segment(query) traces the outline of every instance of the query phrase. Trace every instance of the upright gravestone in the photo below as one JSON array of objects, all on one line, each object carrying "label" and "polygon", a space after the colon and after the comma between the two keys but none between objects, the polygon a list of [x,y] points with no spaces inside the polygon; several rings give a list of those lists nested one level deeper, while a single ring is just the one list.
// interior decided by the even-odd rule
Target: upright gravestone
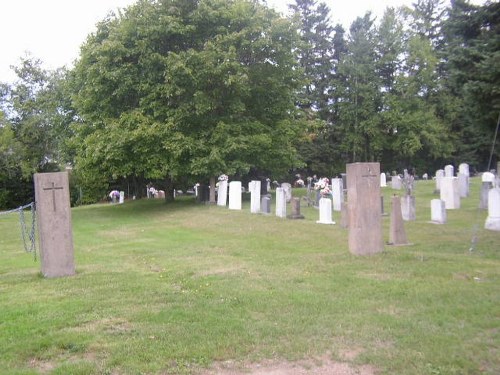
[{"label": "upright gravestone", "polygon": [[404,226],[404,223],[402,214],[401,201],[400,197],[394,195],[392,198],[392,206],[390,220],[390,225],[389,240],[388,244],[397,246],[400,245],[407,245],[408,242]]},{"label": "upright gravestone", "polygon": [[332,203],[330,199],[328,198],[322,197],[319,201],[319,220],[315,222],[322,224],[335,224],[335,223],[332,219]]},{"label": "upright gravestone", "polygon": [[497,187],[489,190],[488,203],[488,216],[485,223],[485,229],[496,231],[500,231],[500,188]]},{"label": "upright gravestone", "polygon": [[446,165],[444,169],[445,177],[454,177],[454,167],[451,165]]},{"label": "upright gravestone", "polygon": [[365,255],[377,253],[383,251],[384,247],[383,243],[380,198],[381,193],[379,177],[380,173],[380,163],[352,163],[347,165],[348,218],[348,225],[349,231],[348,240],[350,252],[357,255]]},{"label": "upright gravestone", "polygon": [[291,215],[288,216],[289,219],[304,219],[304,217],[301,213],[300,208],[300,198],[294,197],[296,198],[292,198],[291,204],[291,208],[292,210]]},{"label": "upright gravestone", "polygon": [[437,224],[445,224],[447,220],[445,203],[443,200],[439,199],[432,199],[431,202],[431,222]]},{"label": "upright gravestone", "polygon": [[445,201],[445,205],[446,209],[460,209],[460,198],[458,184],[458,179],[455,177],[443,177],[441,183],[440,196],[441,200]]},{"label": "upright gravestone", "polygon": [[38,224],[42,274],[46,277],[57,277],[75,275],[73,239],[72,232],[68,172],[58,172],[56,173],[38,173],[34,175],[35,197],[38,220]]},{"label": "upright gravestone", "polygon": [[470,177],[469,165],[466,163],[461,163],[459,166],[459,173],[466,175],[468,177]]},{"label": "upright gravestone", "polygon": [[459,195],[461,198],[465,198],[469,196],[469,176],[463,173],[459,172],[457,176],[458,182],[459,191]]},{"label": "upright gravestone", "polygon": [[284,188],[280,187],[276,188],[276,216],[282,218],[286,218],[286,197],[285,193]]},{"label": "upright gravestone", "polygon": [[249,184],[249,188],[251,196],[250,209],[251,213],[258,213],[260,212],[260,208],[261,186],[261,181],[259,180],[252,180]]},{"label": "upright gravestone", "polygon": [[227,203],[228,187],[228,181],[226,180],[222,180],[218,182],[217,197],[217,205],[225,207]]},{"label": "upright gravestone", "polygon": [[402,197],[401,198],[401,203],[400,205],[402,213],[402,217],[404,221],[412,221],[416,220],[416,207],[415,196],[411,195],[406,195]]},{"label": "upright gravestone", "polygon": [[292,187],[290,183],[282,183],[281,186],[284,190],[286,199],[286,202],[290,202],[292,198]]},{"label": "upright gravestone", "polygon": [[271,199],[269,196],[266,195],[261,198],[261,213],[267,215],[268,215],[271,213],[271,209],[270,205]]},{"label": "upright gravestone", "polygon": [[119,204],[123,204],[124,203],[125,193],[124,191],[120,191],[119,194]]},{"label": "upright gravestone", "polygon": [[340,178],[332,178],[332,191],[333,207],[334,211],[336,211],[340,212],[341,210],[342,205],[344,202],[343,184],[343,180]]},{"label": "upright gravestone", "polygon": [[488,207],[488,198],[489,190],[491,189],[492,185],[490,182],[484,181],[483,181],[481,186],[480,199],[480,208],[483,209],[487,209]]},{"label": "upright gravestone", "polygon": [[394,176],[392,176],[391,181],[391,185],[392,189],[399,190],[401,190],[402,186],[402,184],[401,177],[398,175]]},{"label": "upright gravestone", "polygon": [[484,172],[482,175],[482,182],[488,182],[493,186],[495,182],[495,176],[493,173],[489,172]]},{"label": "upright gravestone", "polygon": [[229,209],[236,210],[241,210],[242,206],[242,186],[241,181],[231,181],[229,184]]},{"label": "upright gravestone", "polygon": [[380,187],[386,187],[387,185],[386,175],[385,173],[381,173],[380,176]]},{"label": "upright gravestone", "polygon": [[443,176],[444,178],[444,173],[445,173],[443,169],[440,169],[436,171],[435,178],[436,187],[435,190],[436,193],[439,193],[441,188],[441,183]]}]

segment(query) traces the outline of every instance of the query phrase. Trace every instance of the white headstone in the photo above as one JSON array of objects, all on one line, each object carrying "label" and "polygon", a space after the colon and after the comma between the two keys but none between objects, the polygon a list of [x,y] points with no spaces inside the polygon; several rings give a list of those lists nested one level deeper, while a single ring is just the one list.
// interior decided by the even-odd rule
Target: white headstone
[{"label": "white headstone", "polygon": [[404,221],[412,221],[416,220],[416,207],[415,196],[411,195],[406,195],[402,197],[401,198],[401,209],[402,217]]},{"label": "white headstone", "polygon": [[333,207],[334,211],[341,211],[342,205],[344,202],[343,183],[343,179],[341,178],[332,178],[332,191]]},{"label": "white headstone", "polygon": [[218,182],[218,186],[217,205],[226,207],[227,201],[228,186],[228,182],[227,180],[223,180]]},{"label": "white headstone", "polygon": [[493,173],[489,172],[484,172],[482,175],[482,182],[491,182],[489,183],[494,184],[495,180],[495,175]]},{"label": "white headstone", "polygon": [[231,181],[229,184],[229,209],[236,210],[241,210],[241,208],[242,186],[241,181]]},{"label": "white headstone", "polygon": [[386,175],[385,173],[381,173],[380,176],[380,185],[381,187],[385,187],[387,186]]},{"label": "white headstone", "polygon": [[485,229],[496,231],[500,231],[500,188],[498,187],[490,189],[488,196],[488,216],[485,223]]},{"label": "white headstone", "polygon": [[120,191],[119,200],[119,204],[123,204],[124,202],[125,193],[124,191]]},{"label": "white headstone", "polygon": [[250,209],[251,213],[259,213],[260,211],[260,207],[261,185],[261,181],[257,180],[252,180],[249,184],[249,189],[251,194],[251,198]]},{"label": "white headstone", "polygon": [[402,186],[402,182],[400,176],[398,175],[394,176],[392,176],[391,181],[391,185],[392,189],[401,190]]},{"label": "white headstone", "polygon": [[445,201],[445,205],[446,209],[460,209],[460,198],[458,184],[458,179],[455,177],[443,177],[441,183],[440,196],[441,200]]},{"label": "white headstone", "polygon": [[444,177],[445,173],[443,169],[440,169],[436,171],[435,177],[436,187],[436,191],[438,192],[440,191],[442,178]]},{"label": "white headstone", "polygon": [[445,202],[443,200],[439,199],[434,199],[432,200],[431,201],[431,222],[438,224],[445,224],[447,221]]},{"label": "white headstone", "polygon": [[459,173],[461,173],[467,176],[468,177],[470,177],[469,165],[466,163],[461,163],[459,166]]},{"label": "white headstone", "polygon": [[335,224],[335,223],[332,219],[332,203],[330,199],[322,197],[319,201],[319,219],[316,223],[323,224]]},{"label": "white headstone", "polygon": [[459,194],[461,198],[464,198],[469,196],[469,176],[463,173],[458,173],[457,177],[458,179],[459,190]]},{"label": "white headstone", "polygon": [[281,186],[284,190],[286,198],[286,202],[290,202],[292,197],[292,187],[290,183],[282,183]]},{"label": "white headstone", "polygon": [[276,216],[282,218],[286,218],[286,197],[284,188],[278,187],[280,188],[276,188]]},{"label": "white headstone", "polygon": [[451,165],[446,165],[444,170],[445,172],[445,177],[454,177],[454,167]]}]

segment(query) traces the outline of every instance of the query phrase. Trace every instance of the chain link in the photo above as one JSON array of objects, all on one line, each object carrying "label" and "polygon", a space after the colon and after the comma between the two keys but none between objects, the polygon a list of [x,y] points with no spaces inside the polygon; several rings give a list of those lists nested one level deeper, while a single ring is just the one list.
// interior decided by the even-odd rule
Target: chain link
[{"label": "chain link", "polygon": [[[12,213],[19,212],[19,216],[21,232],[21,238],[23,242],[24,250],[29,253],[33,253],[34,258],[35,262],[37,258],[36,251],[36,216],[35,203],[33,202],[28,204],[12,210],[0,212],[0,215],[3,215]],[[25,208],[30,208],[31,216],[31,227],[29,228],[27,227],[24,212]]]}]

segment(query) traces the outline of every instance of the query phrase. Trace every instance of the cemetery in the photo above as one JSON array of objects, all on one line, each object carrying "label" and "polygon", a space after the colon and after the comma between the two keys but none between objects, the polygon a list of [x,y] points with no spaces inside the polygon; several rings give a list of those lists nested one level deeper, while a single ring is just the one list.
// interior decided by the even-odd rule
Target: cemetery
[{"label": "cemetery", "polygon": [[[255,195],[242,199],[241,182],[223,178],[220,185],[229,197],[226,203],[219,196],[216,204],[201,204],[192,196],[182,196],[168,204],[162,199],[140,199],[119,204],[99,204],[70,209],[72,233],[55,240],[58,244],[71,237],[74,256],[58,276],[46,273],[47,260],[35,261],[21,250],[17,216],[7,215],[0,219],[0,281],[2,314],[0,345],[4,351],[0,363],[7,373],[164,373],[187,374],[250,373],[252,368],[269,360],[286,359],[286,366],[311,366],[311,362],[326,375],[331,368],[345,368],[353,374],[494,373],[499,368],[498,321],[500,262],[498,243],[500,232],[484,227],[498,224],[498,195],[493,187],[490,191],[491,212],[479,207],[483,178],[470,178],[470,196],[461,199],[460,208],[444,209],[445,204],[435,192],[435,182],[420,180],[414,183],[415,220],[403,221],[400,198],[404,192],[380,185],[378,163],[347,164],[347,225],[328,225],[319,207],[309,206],[303,198],[307,188],[277,188],[262,196],[256,182],[248,185]],[[65,183],[58,174],[39,175],[39,219],[45,225],[61,227],[43,216],[60,212],[67,217],[62,199]],[[341,213],[328,204],[332,222],[341,223]],[[380,196],[391,214],[383,217]],[[39,235],[51,231],[39,228]]]}]

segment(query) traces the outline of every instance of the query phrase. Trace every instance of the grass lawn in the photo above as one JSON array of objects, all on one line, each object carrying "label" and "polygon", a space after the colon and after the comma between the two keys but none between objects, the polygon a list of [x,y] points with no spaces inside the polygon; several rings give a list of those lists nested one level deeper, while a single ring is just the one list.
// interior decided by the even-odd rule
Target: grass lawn
[{"label": "grass lawn", "polygon": [[[434,198],[434,181],[418,181],[416,189],[417,221],[404,223],[411,247],[386,247],[383,253],[367,258],[349,254],[346,230],[337,225],[316,224],[319,215],[316,209],[303,206],[304,221],[250,214],[249,201],[244,202],[242,211],[195,203],[193,198],[184,197],[169,205],[160,200],[140,200],[118,205],[95,205],[72,209],[73,230],[77,276],[47,280],[40,276],[40,264],[22,250],[17,213],[0,216],[0,374],[195,374],[218,363],[230,360],[240,364],[327,357],[334,361],[347,362],[355,369],[368,364],[378,374],[500,374],[500,233],[483,230],[487,211],[478,210],[480,179],[471,179],[471,196],[462,200],[462,209],[448,211],[448,224],[430,225],[430,200]],[[384,187],[385,212],[390,212],[390,197],[395,191]],[[384,239],[389,237],[389,217],[383,217]],[[471,252],[471,241],[476,233],[478,238]],[[294,189],[293,194],[304,194],[304,190]],[[340,221],[339,213],[335,211],[333,220]]]}]

